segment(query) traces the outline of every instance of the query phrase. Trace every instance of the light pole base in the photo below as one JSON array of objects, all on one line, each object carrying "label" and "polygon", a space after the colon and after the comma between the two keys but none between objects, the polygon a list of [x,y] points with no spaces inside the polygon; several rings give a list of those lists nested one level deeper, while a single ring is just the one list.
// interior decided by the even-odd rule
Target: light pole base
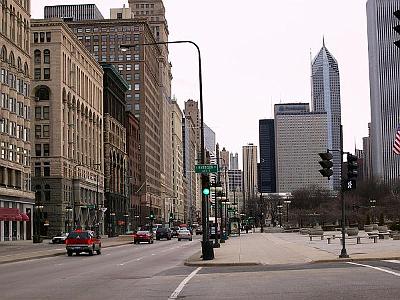
[{"label": "light pole base", "polygon": [[213,245],[213,248],[220,248],[220,243],[217,241],[215,241]]},{"label": "light pole base", "polygon": [[202,241],[202,259],[205,260],[213,260],[214,258],[214,254],[213,245],[211,241]]},{"label": "light pole base", "polygon": [[346,249],[342,249],[341,254],[340,253],[339,258],[349,258],[349,255],[347,254]]}]

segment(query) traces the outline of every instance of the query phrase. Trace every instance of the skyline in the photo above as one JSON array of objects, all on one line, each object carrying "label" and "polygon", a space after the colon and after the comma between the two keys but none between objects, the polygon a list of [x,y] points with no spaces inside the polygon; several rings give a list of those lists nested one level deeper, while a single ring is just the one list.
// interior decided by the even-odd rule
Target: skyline
[{"label": "skyline", "polygon": [[[242,155],[242,146],[252,143],[259,146],[258,133],[258,120],[272,118],[273,104],[292,102],[302,102],[311,103],[311,63],[321,48],[323,37],[327,48],[338,61],[340,73],[342,114],[342,123],[344,127],[344,151],[354,151],[355,142],[358,148],[362,150],[362,137],[367,136],[370,111],[366,14],[366,0],[345,1],[295,0],[285,0],[278,3],[258,0],[253,2],[256,6],[246,5],[252,13],[243,13],[243,2],[222,0],[217,2],[209,0],[205,0],[200,3],[193,0],[183,1],[169,0],[164,2],[170,34],[169,41],[189,39],[195,41],[200,47],[202,54],[204,113],[204,122],[216,132],[217,142],[231,152],[236,152]],[[184,101],[191,99],[198,100],[197,56],[194,48],[189,46],[169,45],[173,76],[172,91],[183,111]],[[109,8],[128,6],[128,1],[99,1],[75,1],[71,4],[95,3],[105,18],[109,18]],[[63,1],[45,0],[36,6],[32,5],[32,18],[42,18],[44,5],[60,5]],[[357,123],[353,122],[352,117],[357,119]],[[341,16],[340,23],[337,16]]]}]

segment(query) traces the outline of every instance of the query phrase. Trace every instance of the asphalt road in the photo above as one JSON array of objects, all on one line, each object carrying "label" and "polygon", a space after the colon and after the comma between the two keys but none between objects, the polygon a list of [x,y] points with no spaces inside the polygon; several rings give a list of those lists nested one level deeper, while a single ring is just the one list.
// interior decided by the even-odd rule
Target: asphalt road
[{"label": "asphalt road", "polygon": [[104,249],[102,255],[95,255],[91,257],[84,255],[70,257],[62,256],[0,265],[0,299],[118,299],[241,299],[354,299],[398,299],[400,294],[400,261],[374,261],[351,263],[342,262],[319,264],[235,267],[208,267],[204,268],[188,267],[183,265],[184,260],[199,250],[200,246],[199,238],[192,241],[157,241],[153,244],[127,245]]}]

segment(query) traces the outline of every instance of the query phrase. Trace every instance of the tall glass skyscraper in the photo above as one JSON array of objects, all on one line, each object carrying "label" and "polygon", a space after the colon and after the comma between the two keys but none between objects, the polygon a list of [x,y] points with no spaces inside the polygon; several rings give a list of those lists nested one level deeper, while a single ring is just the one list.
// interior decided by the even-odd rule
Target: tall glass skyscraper
[{"label": "tall glass skyscraper", "polygon": [[400,122],[400,50],[392,43],[399,39],[399,35],[392,28],[400,23],[392,13],[400,8],[400,0],[368,0],[367,5],[367,17],[369,61],[370,92],[371,114],[371,129],[370,127],[372,158],[372,176],[377,179],[382,179],[387,183],[392,183],[398,179],[400,174],[400,156],[394,154],[392,150],[396,129]]},{"label": "tall glass skyscraper", "polygon": [[[340,84],[340,80],[338,64],[336,60],[328,50],[323,41],[323,46],[318,54],[312,62],[312,75],[311,79],[312,85],[312,107],[314,112],[327,112],[328,134],[328,149],[340,150],[341,148],[340,132],[341,120]],[[333,189],[338,190],[340,189],[340,177],[341,167],[340,152],[335,151],[333,154]]]},{"label": "tall glass skyscraper", "polygon": [[259,135],[260,157],[260,165],[259,174],[260,176],[259,181],[260,185],[258,190],[263,193],[275,193],[276,191],[275,151],[275,140],[274,123],[274,119],[263,119],[259,121]]}]

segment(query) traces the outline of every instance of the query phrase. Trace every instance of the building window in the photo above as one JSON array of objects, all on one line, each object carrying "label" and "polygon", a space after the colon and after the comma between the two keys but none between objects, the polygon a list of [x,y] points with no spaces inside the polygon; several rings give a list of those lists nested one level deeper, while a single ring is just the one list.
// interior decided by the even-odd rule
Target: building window
[{"label": "building window", "polygon": [[43,109],[43,119],[45,120],[49,120],[49,106],[44,106]]},{"label": "building window", "polygon": [[[39,166],[35,166],[35,177],[41,177],[41,167]],[[42,192],[38,191],[35,193],[41,195],[41,193]]]},{"label": "building window", "polygon": [[50,50],[46,49],[44,51],[44,62],[45,64],[49,64],[50,62]]},{"label": "building window", "polygon": [[51,42],[51,32],[46,32],[46,40],[47,42]]},{"label": "building window", "polygon": [[35,156],[41,156],[41,144],[35,144]]},{"label": "building window", "polygon": [[131,64],[127,64],[126,67],[126,71],[131,71],[132,67]]},{"label": "building window", "polygon": [[135,71],[139,71],[139,64],[135,64],[134,67],[134,69]]},{"label": "building window", "polygon": [[44,176],[50,176],[50,167],[51,166],[47,165],[46,164],[50,164],[45,162],[45,165],[43,168]]},{"label": "building window", "polygon": [[35,125],[35,137],[37,138],[41,138],[41,125]]},{"label": "building window", "polygon": [[49,125],[43,125],[43,137],[47,138],[48,136],[49,138]]},{"label": "building window", "polygon": [[134,76],[134,80],[140,80],[140,74],[139,73],[135,73]]},{"label": "building window", "polygon": [[123,71],[123,65],[118,65],[118,71]]},{"label": "building window", "polygon": [[41,78],[41,69],[39,68],[35,68],[34,71],[34,79],[36,80],[40,80]]},{"label": "building window", "polygon": [[35,119],[39,120],[40,118],[41,120],[41,107],[35,107]]},{"label": "building window", "polygon": [[139,83],[135,83],[134,85],[134,89],[135,91],[139,91],[140,89],[140,84]]},{"label": "building window", "polygon": [[44,68],[44,77],[45,81],[46,79],[50,79],[50,68]]},{"label": "building window", "polygon": [[139,54],[134,54],[134,60],[137,61],[140,59]]},{"label": "building window", "polygon": [[117,19],[122,19],[122,13],[117,13]]},{"label": "building window", "polygon": [[127,74],[126,76],[126,80],[129,81],[133,78],[132,77],[131,74]]},{"label": "building window", "polygon": [[38,43],[39,38],[39,34],[38,33],[34,33],[34,43]]},{"label": "building window", "polygon": [[49,144],[43,144],[43,156],[49,156]]},{"label": "building window", "polygon": [[36,64],[40,64],[41,62],[41,51],[39,50],[35,50],[34,53],[34,63]]},{"label": "building window", "polygon": [[45,33],[44,32],[40,32],[40,43],[44,43],[45,37]]}]

